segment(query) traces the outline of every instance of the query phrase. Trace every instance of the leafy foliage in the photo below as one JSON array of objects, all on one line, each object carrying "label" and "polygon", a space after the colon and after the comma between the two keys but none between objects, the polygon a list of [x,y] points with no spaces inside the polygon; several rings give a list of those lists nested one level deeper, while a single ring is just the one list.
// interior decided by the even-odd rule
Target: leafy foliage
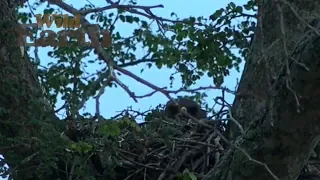
[{"label": "leafy foliage", "polygon": [[[216,86],[221,87],[225,77],[229,75],[231,69],[239,70],[239,66],[242,60],[247,58],[249,52],[248,48],[252,39],[254,29],[256,25],[254,15],[247,14],[246,10],[255,12],[255,2],[250,0],[247,4],[239,6],[232,2],[224,8],[219,9],[208,17],[191,17],[181,20],[172,12],[172,20],[157,17],[147,16],[120,5],[115,11],[92,12],[87,15],[93,24],[99,24],[99,31],[108,30],[111,35],[112,46],[103,48],[104,53],[119,67],[124,68],[145,63],[147,68],[155,66],[160,69],[166,67],[175,69],[182,77],[183,88],[187,89],[201,78],[205,76],[212,77]],[[139,146],[145,145],[156,146],[160,144],[169,147],[173,147],[172,135],[177,136],[183,136],[185,132],[172,126],[166,126],[164,121],[156,121],[156,116],[148,116],[145,121],[154,122],[151,129],[141,128],[134,120],[136,119],[126,116],[114,121],[109,121],[100,116],[97,111],[95,116],[87,113],[80,117],[79,111],[89,99],[94,97],[98,98],[103,89],[109,87],[122,87],[120,83],[110,82],[110,75],[113,71],[106,65],[106,60],[95,50],[90,47],[81,46],[74,37],[71,38],[67,47],[53,47],[47,56],[56,60],[45,67],[41,66],[37,51],[34,52],[35,56],[32,60],[39,77],[44,93],[50,105],[57,113],[62,110],[66,111],[69,116],[77,120],[81,119],[98,120],[104,123],[97,125],[96,133],[84,140],[76,141],[67,138],[61,139],[58,133],[63,132],[63,128],[56,128],[55,135],[56,139],[49,139],[51,130],[43,130],[44,134],[41,139],[7,139],[8,144],[17,141],[24,141],[29,144],[34,144],[37,148],[41,147],[40,153],[41,164],[36,170],[38,177],[53,174],[52,167],[57,170],[62,162],[74,166],[73,172],[75,176],[90,179],[93,173],[84,166],[88,159],[98,156],[104,160],[104,166],[108,168],[109,174],[116,176],[118,166],[127,167],[121,156],[125,150],[134,154],[142,153],[140,147],[135,147],[137,152],[130,151],[132,144]],[[34,23],[34,11],[45,2],[37,2],[32,5],[30,12],[19,12],[18,20],[22,23]],[[135,28],[130,36],[126,37],[116,31],[116,22],[121,22],[125,24],[130,24]],[[187,167],[178,178],[194,180],[197,176]],[[56,9],[49,5],[44,9],[43,14],[61,13],[62,9]],[[91,64],[98,64],[101,68],[94,73],[86,72]],[[81,11],[89,11],[95,8],[93,4],[87,4]],[[65,103],[63,107],[54,107],[60,97]],[[121,143],[122,151],[118,149],[120,138],[125,135],[126,142]],[[140,49],[144,49],[147,53],[142,58],[137,55]],[[196,93],[194,99],[200,101],[205,94]],[[158,31],[152,27],[152,21],[157,22]],[[137,2],[130,1],[126,6],[134,6]],[[34,29],[34,36],[38,36],[40,29]],[[231,50],[233,48],[239,49],[240,56],[235,52]],[[154,110],[158,112],[157,117],[161,116],[161,111]],[[85,128],[84,121],[79,121]],[[155,127],[161,129],[157,133]],[[0,113],[4,110],[0,106]],[[66,154],[66,149],[71,152]],[[17,163],[22,157],[17,158]],[[175,121],[174,125],[180,124]],[[86,133],[92,131],[87,129]],[[139,162],[144,163],[140,158]],[[42,124],[38,126],[44,128]],[[138,141],[139,138],[144,140]],[[16,158],[6,157],[10,159]]]},{"label": "leafy foliage", "polygon": [[[181,75],[184,86],[188,87],[204,76],[213,77],[215,84],[220,85],[223,83],[224,77],[229,75],[230,69],[234,68],[238,69],[242,59],[234,52],[230,50],[233,48],[238,48],[241,55],[244,59],[248,54],[248,49],[255,25],[254,16],[250,15],[244,13],[244,9],[251,10],[255,7],[253,1],[249,1],[245,6],[238,6],[231,2],[226,8],[222,8],[213,13],[210,17],[192,17],[181,20],[170,20],[162,22],[162,27],[156,32],[151,27],[149,20],[144,20],[139,16],[128,13],[122,9],[118,9],[117,13],[100,12],[91,14],[90,19],[95,23],[100,25],[100,30],[106,29],[111,32],[112,42],[112,46],[105,49],[106,53],[121,67],[126,67],[142,63],[147,63],[148,67],[157,66],[159,69],[165,66],[176,69]],[[47,68],[39,68],[39,74],[52,105],[56,103],[58,94],[62,94],[62,99],[67,101],[72,104],[78,104],[82,101],[86,101],[90,97],[94,96],[101,87],[107,80],[105,74],[108,73],[108,68],[103,68],[94,74],[88,74],[85,70],[88,64],[96,63],[101,64],[103,63],[97,55],[95,59],[85,60],[89,55],[92,55],[92,48],[80,47],[76,40],[72,40],[69,47],[54,47],[52,52],[47,53],[49,57],[57,59],[57,63],[50,63]],[[122,37],[120,33],[115,31],[115,22],[120,21],[127,24],[132,24],[137,27],[129,37]],[[22,23],[31,23],[32,13],[20,13],[19,18]],[[139,46],[147,51],[146,55],[139,59],[136,54]],[[60,10],[49,7],[44,10],[43,14],[49,14],[58,13]],[[235,25],[234,20],[240,17],[243,18],[240,23]],[[92,5],[86,5],[82,10],[95,8]],[[34,3],[34,11],[41,3]]]}]

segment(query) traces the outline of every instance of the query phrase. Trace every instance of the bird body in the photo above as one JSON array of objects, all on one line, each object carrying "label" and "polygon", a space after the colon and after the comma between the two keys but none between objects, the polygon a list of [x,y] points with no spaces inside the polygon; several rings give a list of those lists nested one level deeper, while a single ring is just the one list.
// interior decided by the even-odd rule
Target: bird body
[{"label": "bird body", "polygon": [[206,112],[205,110],[201,109],[200,105],[196,102],[190,99],[186,98],[178,98],[180,99],[172,100],[168,101],[165,108],[165,114],[170,118],[175,118],[176,115],[178,115],[183,107],[186,109],[189,114],[195,118],[200,119],[206,118],[207,113]]}]

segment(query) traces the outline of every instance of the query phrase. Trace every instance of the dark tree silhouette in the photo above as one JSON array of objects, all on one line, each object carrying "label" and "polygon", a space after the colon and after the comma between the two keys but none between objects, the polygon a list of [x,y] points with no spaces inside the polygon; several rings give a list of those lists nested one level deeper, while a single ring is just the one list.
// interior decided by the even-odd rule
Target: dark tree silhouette
[{"label": "dark tree silhouette", "polygon": [[[232,109],[234,118],[242,127],[245,131],[241,132],[237,124],[232,123],[230,131],[235,142],[221,160],[217,166],[204,175],[203,180],[268,180],[272,179],[291,180],[297,179],[310,158],[320,139],[320,59],[319,55],[320,49],[319,17],[320,1],[270,0],[268,1],[257,1],[258,7],[258,21],[249,55]],[[0,153],[5,156],[5,161],[12,170],[13,179],[63,179],[60,171],[66,164],[59,159],[56,167],[52,166],[50,174],[37,177],[37,173],[32,170],[45,160],[38,155],[44,152],[37,148],[44,146],[38,139],[49,144],[53,141],[58,141],[64,125],[54,117],[52,111],[45,108],[41,89],[30,61],[27,55],[22,56],[19,48],[16,44],[16,36],[12,35],[10,28],[17,23],[17,13],[16,8],[19,2],[15,1],[0,1],[0,19],[1,23],[0,42],[0,131],[1,138]],[[299,179],[320,179],[315,176],[300,176]],[[54,149],[58,152],[56,156],[63,156],[64,149]]]}]

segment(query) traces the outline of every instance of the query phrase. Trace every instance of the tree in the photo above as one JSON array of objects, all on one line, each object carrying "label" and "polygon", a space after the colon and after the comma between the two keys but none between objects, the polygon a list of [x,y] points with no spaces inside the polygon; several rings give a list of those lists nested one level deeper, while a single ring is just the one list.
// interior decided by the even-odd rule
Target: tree
[{"label": "tree", "polygon": [[[225,9],[218,10],[207,19],[191,17],[183,20],[170,20],[155,16],[150,10],[163,6],[137,6],[134,0],[125,5],[108,1],[109,5],[100,9],[89,5],[78,11],[61,0],[47,0],[51,3],[74,15],[80,15],[81,23],[91,39],[92,47],[81,46],[71,39],[68,47],[56,47],[48,55],[59,59],[58,63],[44,69],[37,67],[38,58],[30,59],[27,53],[22,54],[16,40],[22,34],[12,33],[18,19],[23,23],[28,22],[33,13],[18,13],[17,9],[21,2],[1,2],[1,43],[0,74],[2,78],[0,82],[0,121],[1,144],[0,152],[6,158],[1,161],[11,168],[3,171],[15,179],[98,179],[113,178],[124,179],[130,170],[122,167],[127,166],[133,169],[137,166],[149,171],[144,173],[148,179],[177,177],[185,179],[247,179],[296,179],[304,169],[310,169],[308,162],[312,153],[316,152],[320,134],[319,130],[317,69],[319,65],[317,57],[318,23],[316,16],[319,3],[279,0],[259,2],[248,1],[246,5],[240,7],[231,2]],[[206,73],[214,79],[215,87],[198,88],[197,90],[221,88],[224,92],[229,90],[221,86],[230,69],[238,68],[241,58],[230,52],[230,47],[237,47],[246,61],[246,65],[229,118],[228,139],[223,136],[227,133],[219,131],[217,126],[210,126],[207,121],[194,120],[197,124],[194,132],[205,131],[207,135],[214,135],[221,138],[229,145],[227,153],[220,158],[215,158],[216,164],[210,164],[205,168],[181,171],[182,163],[178,169],[171,168],[172,163],[164,160],[154,167],[142,163],[156,161],[152,159],[140,159],[141,163],[131,160],[118,158],[123,152],[133,155],[137,154],[132,144],[141,145],[139,139],[143,139],[144,146],[164,144],[168,147],[172,147],[173,138],[178,142],[197,144],[209,148],[212,141],[207,144],[170,136],[165,131],[178,133],[177,129],[173,129],[158,122],[158,126],[150,131],[137,126],[128,113],[118,121],[106,121],[100,116],[99,98],[104,88],[116,85],[123,88],[134,100],[152,95],[137,96],[117,78],[117,71],[163,94],[170,99],[170,94],[186,91],[195,92],[187,88]],[[164,66],[173,67],[181,74],[184,88],[176,91],[167,90],[145,81],[124,68],[139,63],[147,63],[149,67],[155,64],[160,68]],[[81,70],[82,58],[88,55],[92,49],[102,64],[108,65],[94,78],[86,77],[86,84],[79,78],[85,73]],[[88,27],[90,23],[82,17],[89,14],[102,25],[101,29],[108,29],[112,40],[112,45],[106,48],[97,42],[105,40],[97,37]],[[116,20],[139,24],[140,28],[135,30],[133,37],[123,38],[113,29]],[[56,120],[54,106],[59,92],[67,103],[61,109],[65,108],[69,116],[65,121]],[[77,112],[88,98],[95,96],[98,105],[94,116],[81,115]],[[180,160],[188,156],[204,161],[214,155],[186,154],[193,151],[184,150],[175,154],[176,161],[185,162]],[[146,22],[135,15],[147,17],[156,20],[160,28],[159,33],[153,33]],[[138,60],[134,54],[137,42],[148,48],[149,52],[144,58]],[[246,17],[237,28],[231,22],[239,16]],[[146,120],[164,119],[162,114],[152,114]],[[157,142],[150,142],[155,132],[164,132],[163,138],[157,135]],[[118,9],[118,14],[111,13],[107,15],[101,12],[112,8]],[[119,137],[134,142],[119,146]],[[257,12],[257,16],[244,13],[243,8]],[[42,43],[52,43],[52,38],[43,38],[47,41],[38,41],[40,47]],[[43,14],[57,12],[54,8],[48,7]],[[170,38],[163,35],[164,31],[171,31],[174,35]],[[308,179],[302,172],[299,179]],[[209,131],[207,127],[215,127],[214,131]],[[103,147],[103,152],[98,151],[98,147]],[[253,31],[254,39],[249,43]],[[257,17],[257,24],[251,19]],[[80,131],[74,125],[81,125]],[[128,52],[124,51],[123,47],[129,48]],[[134,174],[140,174],[141,170],[137,170]],[[94,120],[99,120],[100,124],[96,124]],[[121,135],[130,134],[129,138]],[[182,123],[175,119],[174,123]],[[67,88],[71,84],[74,88]],[[130,152],[124,150],[132,148]]]}]

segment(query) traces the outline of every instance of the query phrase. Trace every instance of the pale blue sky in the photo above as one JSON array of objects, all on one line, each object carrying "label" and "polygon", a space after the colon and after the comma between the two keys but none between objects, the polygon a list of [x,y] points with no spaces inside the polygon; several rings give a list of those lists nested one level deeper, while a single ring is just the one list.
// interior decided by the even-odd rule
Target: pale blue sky
[{"label": "pale blue sky", "polygon": [[[219,8],[224,7],[231,2],[230,0],[218,1],[203,0],[200,4],[199,1],[189,1],[177,0],[173,1],[165,0],[160,1],[158,0],[140,0],[137,5],[155,5],[160,4],[164,5],[164,8],[153,9],[153,13],[162,17],[171,18],[170,16],[171,12],[175,12],[179,18],[185,18],[191,16],[199,17],[200,16],[208,17]],[[123,89],[117,88],[107,88],[100,101],[101,110],[101,114],[107,118],[114,115],[128,106],[132,106],[136,110],[146,110],[157,105],[166,103],[167,99],[163,94],[157,93],[150,97],[142,99],[138,99],[138,103],[134,102]],[[174,71],[167,68],[157,69],[155,66],[150,69],[145,69],[141,75],[140,69],[145,67],[144,63],[140,65],[128,68],[127,69],[144,79],[160,87],[169,86],[169,76]],[[119,79],[138,95],[143,95],[152,91],[151,89],[139,83],[128,77],[120,76]],[[118,31],[124,36],[130,36],[133,30],[137,26],[132,24],[125,24],[119,21],[116,25],[116,31]],[[49,48],[39,48],[39,56],[41,60],[41,64],[45,66],[50,62],[55,62],[55,60],[47,56],[47,52],[51,50],[50,46]],[[226,80],[224,85],[233,90],[236,84],[236,79],[240,77],[240,74],[233,70],[231,74]],[[221,94],[221,90],[207,90],[208,97],[206,100],[209,105],[213,105],[213,100],[216,96]],[[66,0],[65,2],[72,5],[78,9],[84,6],[88,2],[84,1]],[[206,77],[200,80],[195,87],[212,85],[212,79]],[[89,100],[84,111],[95,112],[94,100]],[[93,72],[104,67],[102,65],[95,64],[86,69],[88,70],[86,71]],[[179,76],[175,76],[176,79],[172,89],[178,89],[181,85]],[[99,1],[90,1],[94,4],[101,7],[106,5],[105,1]],[[228,93],[227,99],[231,104],[234,97]],[[236,3],[240,5],[244,4],[246,0],[238,0]],[[140,50],[141,53],[135,54],[140,57],[144,55],[144,51]],[[43,13],[43,7],[34,13]],[[58,107],[62,106],[62,102],[60,101],[57,106]],[[33,56],[33,50],[31,50],[31,56]],[[242,72],[243,63],[240,67]],[[178,95],[185,95],[185,93],[181,93]],[[56,28],[50,27],[51,30]],[[33,1],[29,1],[31,5]]]},{"label": "pale blue sky", "polygon": [[[155,5],[160,4],[164,5],[164,8],[154,9],[153,12],[156,15],[167,18],[171,18],[170,16],[171,12],[175,12],[179,18],[185,18],[191,16],[197,17],[200,16],[208,17],[219,8],[225,7],[229,3],[233,1],[227,0],[214,1],[210,0],[204,0],[200,1],[192,0],[187,1],[183,0],[138,0],[138,5]],[[134,102],[123,89],[117,88],[105,89],[105,92],[100,101],[101,110],[101,114],[107,118],[117,114],[117,112],[122,110],[131,105],[136,110],[146,110],[157,105],[166,103],[167,99],[164,95],[157,93],[150,97],[143,99],[138,99],[138,103]],[[169,86],[169,76],[174,71],[166,68],[158,69],[154,67],[150,69],[145,69],[141,75],[140,70],[146,66],[144,65],[138,65],[138,66],[127,68],[127,69],[144,79],[160,87]],[[143,95],[152,91],[152,90],[128,77],[120,76],[119,79],[138,95]],[[118,31],[124,36],[130,36],[133,30],[136,26],[119,22],[115,24],[117,32]],[[47,56],[48,51],[52,48],[39,48],[39,55],[42,65],[46,66],[50,62],[55,62],[57,61]],[[231,89],[235,87],[237,78],[240,78],[241,73],[237,73],[236,71],[232,71],[230,76],[226,78],[224,85]],[[208,97],[206,100],[209,105],[213,105],[213,100],[217,95],[221,95],[221,90],[207,90]],[[76,8],[82,8],[88,1],[70,0],[65,0],[66,3],[71,4]],[[200,80],[195,87],[212,85],[213,81],[207,77]],[[94,113],[95,109],[95,105],[93,100],[90,100],[86,105],[86,111]],[[91,3],[101,7],[107,5],[105,1],[101,0],[92,0]],[[98,69],[104,68],[96,64],[89,67],[86,71],[94,72]],[[181,86],[179,77],[177,77],[172,89],[177,89]],[[228,103],[232,103],[234,96],[229,94],[226,96]],[[234,3],[241,5],[248,1],[245,0],[238,0]],[[43,13],[43,6],[34,13]],[[140,57],[144,55],[144,51],[140,50],[141,54],[135,54]],[[33,56],[33,50],[32,48],[29,55]],[[29,4],[33,4],[34,0],[29,0]],[[59,101],[57,107],[61,107],[61,101]],[[242,62],[240,70],[242,73],[243,66]],[[178,95],[185,95],[184,92]],[[55,30],[51,26],[50,30]]]}]

